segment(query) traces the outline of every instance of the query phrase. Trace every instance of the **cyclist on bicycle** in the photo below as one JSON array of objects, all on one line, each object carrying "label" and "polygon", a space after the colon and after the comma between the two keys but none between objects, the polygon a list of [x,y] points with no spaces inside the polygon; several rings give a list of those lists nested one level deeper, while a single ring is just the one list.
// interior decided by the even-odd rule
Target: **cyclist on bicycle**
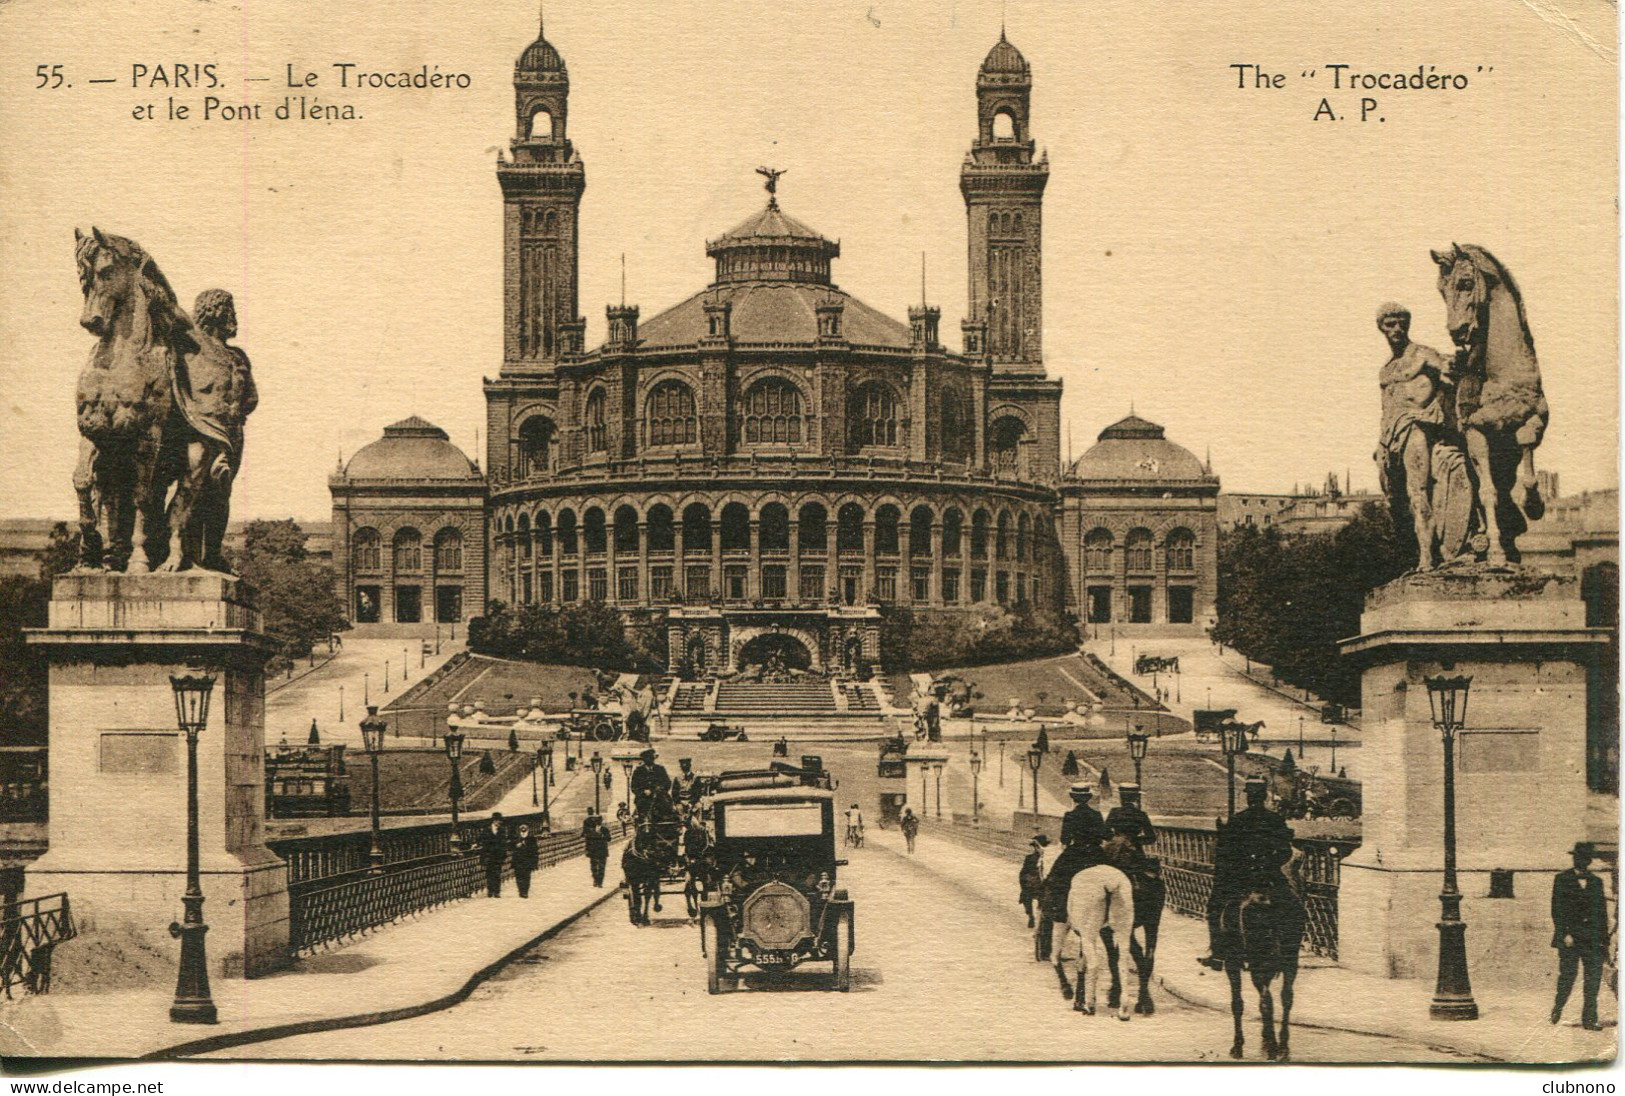
[{"label": "cyclist on bicycle", "polygon": [[846,840],[849,845],[861,846],[863,839],[863,819],[858,803],[854,802],[846,813]]}]

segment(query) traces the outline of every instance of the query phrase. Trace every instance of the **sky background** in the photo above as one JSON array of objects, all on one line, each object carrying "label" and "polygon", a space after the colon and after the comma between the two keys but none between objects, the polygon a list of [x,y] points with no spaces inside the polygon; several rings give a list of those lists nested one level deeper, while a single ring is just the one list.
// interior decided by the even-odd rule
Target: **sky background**
[{"label": "sky background", "polygon": [[[1072,3],[862,0],[621,4],[549,0],[545,32],[570,67],[569,133],[586,164],[579,299],[595,346],[626,261],[627,295],[649,317],[710,281],[704,244],[762,206],[758,164],[780,167],[783,209],[843,245],[834,278],[847,291],[900,319],[920,295],[920,253],[952,347],[966,306],[965,220],[957,172],[975,131],[974,75],[1004,21],[1034,70],[1032,134],[1051,161],[1044,220],[1045,365],[1067,384],[1061,414],[1075,456],[1132,406],[1200,456],[1209,449],[1227,491],[1282,491],[1351,469],[1355,488],[1372,489],[1382,343],[1375,306],[1392,297],[1414,309],[1416,339],[1448,347],[1429,249],[1474,242],[1493,251],[1520,281],[1545,378],[1552,423],[1536,462],[1561,474],[1564,492],[1615,486],[1618,442],[1617,66],[1614,7],[1582,0],[1560,13],[1544,1],[1286,5],[1234,0],[1179,7],[1121,0]],[[73,227],[96,225],[143,243],[188,305],[207,286],[233,290],[260,392],[234,515],[327,517],[327,472],[393,421],[417,413],[439,424],[472,456],[484,413],[480,380],[501,362],[501,201],[492,165],[513,134],[512,64],[538,29],[534,2],[229,3],[183,0],[75,5],[16,0],[0,10],[0,517],[73,514],[74,378],[89,352],[72,255]],[[265,102],[262,122],[134,120],[131,108],[175,95],[200,114],[205,91],[131,87],[132,65],[217,64],[221,99]],[[1330,88],[1330,63],[1362,71],[1468,73],[1468,91],[1372,92],[1384,122],[1358,122],[1360,93]],[[360,122],[272,122],[289,63],[321,79],[306,95],[357,105]],[[338,61],[376,72],[432,68],[471,75],[470,90],[340,90]],[[1285,88],[1239,91],[1232,62],[1287,74]],[[69,87],[34,89],[39,63],[62,63]],[[1322,94],[1345,120],[1312,122]]]}]

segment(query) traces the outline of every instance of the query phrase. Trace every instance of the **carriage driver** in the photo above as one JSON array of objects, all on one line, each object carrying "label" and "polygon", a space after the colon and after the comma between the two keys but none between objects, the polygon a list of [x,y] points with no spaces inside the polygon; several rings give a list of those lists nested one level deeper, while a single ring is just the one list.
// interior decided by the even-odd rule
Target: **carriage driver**
[{"label": "carriage driver", "polygon": [[1255,886],[1267,886],[1272,877],[1285,881],[1279,870],[1291,860],[1293,832],[1280,814],[1266,807],[1268,785],[1262,777],[1248,777],[1243,788],[1247,805],[1219,830],[1216,843],[1213,879],[1207,911],[1210,945],[1209,955],[1197,961],[1215,970],[1223,969],[1223,956],[1216,954],[1220,919],[1225,908],[1245,895]]},{"label": "carriage driver", "polygon": [[655,803],[669,798],[672,782],[665,768],[656,763],[657,752],[652,748],[641,751],[639,765],[633,770],[630,783],[634,804],[634,810],[639,819],[644,818]]}]

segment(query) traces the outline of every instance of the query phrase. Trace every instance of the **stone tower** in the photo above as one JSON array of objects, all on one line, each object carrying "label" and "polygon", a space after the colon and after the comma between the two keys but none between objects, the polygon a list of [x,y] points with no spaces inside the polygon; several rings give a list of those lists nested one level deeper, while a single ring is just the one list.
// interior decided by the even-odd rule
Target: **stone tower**
[{"label": "stone tower", "polygon": [[512,160],[499,160],[497,174],[504,200],[504,245],[505,277],[503,374],[549,372],[560,357],[579,352],[584,322],[578,318],[578,214],[585,183],[584,166],[567,136],[569,81],[566,67],[557,50],[540,35],[517,60],[514,75],[516,134],[510,145]]},{"label": "stone tower", "polygon": [[984,60],[977,76],[978,133],[961,171],[960,185],[968,217],[969,310],[965,325],[967,355],[991,358],[996,373],[1042,373],[1041,199],[1049,175],[1047,155],[1036,160],[1030,130],[1031,67],[1001,31],[1001,37]]}]

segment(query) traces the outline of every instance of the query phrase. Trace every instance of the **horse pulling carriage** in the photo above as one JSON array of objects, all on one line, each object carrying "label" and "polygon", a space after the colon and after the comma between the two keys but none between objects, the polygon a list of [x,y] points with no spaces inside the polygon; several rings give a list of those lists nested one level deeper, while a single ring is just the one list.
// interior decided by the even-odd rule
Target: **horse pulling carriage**
[{"label": "horse pulling carriage", "polygon": [[837,868],[846,862],[836,857],[834,793],[828,772],[776,762],[766,771],[725,773],[718,778],[712,800],[713,844],[706,857],[718,885],[704,890],[699,901],[702,953],[707,959],[707,989],[714,994],[736,984],[745,967],[776,975],[808,962],[830,962],[833,988],[844,992],[850,987],[850,959],[855,943],[853,903],[845,890],[837,887]]}]

